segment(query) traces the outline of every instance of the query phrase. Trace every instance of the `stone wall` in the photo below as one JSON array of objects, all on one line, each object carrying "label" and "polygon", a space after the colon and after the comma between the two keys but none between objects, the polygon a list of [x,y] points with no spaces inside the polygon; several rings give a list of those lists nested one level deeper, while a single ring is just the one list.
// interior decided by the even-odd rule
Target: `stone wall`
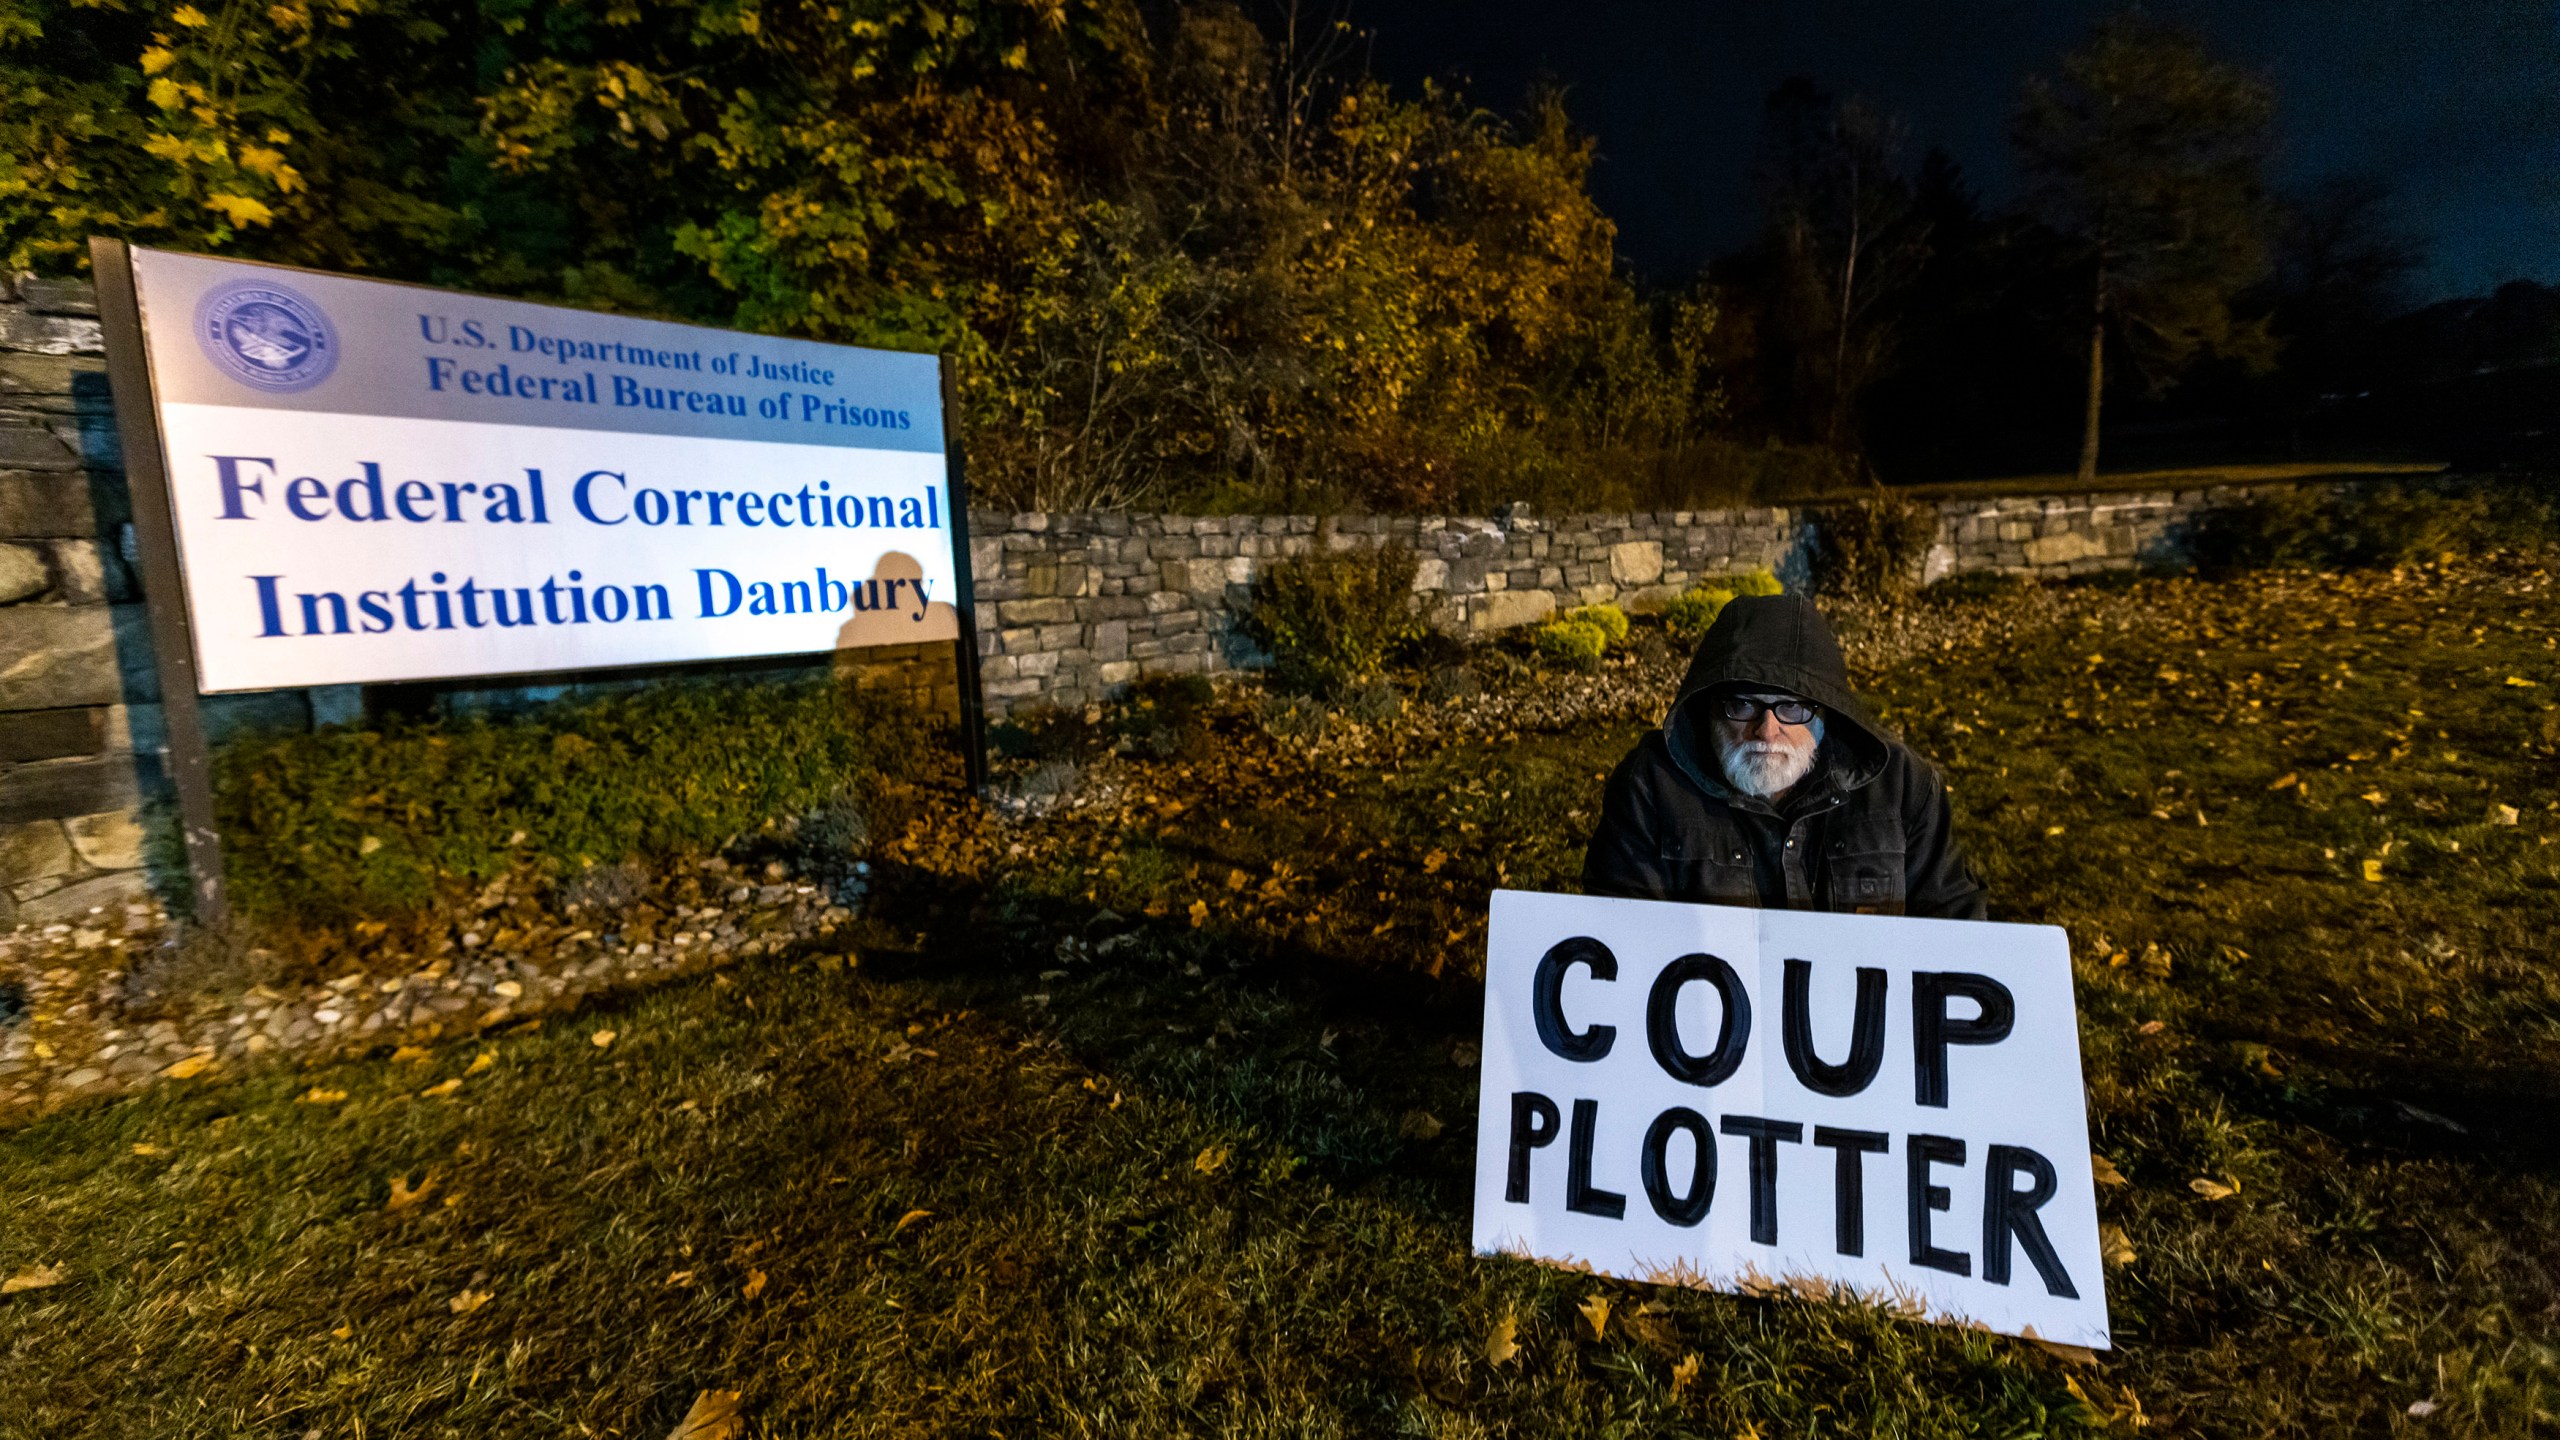
[{"label": "stone wall", "polygon": [[972,513],[972,540],[984,688],[991,714],[1029,703],[1077,704],[1095,700],[1144,673],[1214,673],[1254,667],[1263,661],[1237,626],[1259,566],[1272,559],[1402,542],[1420,558],[1414,586],[1433,625],[1471,638],[1546,619],[1575,604],[1615,600],[1639,609],[1655,606],[1706,576],[1763,566],[1802,578],[1806,523],[1799,511],[1760,509],[1743,511],[1535,518],[1232,516]]},{"label": "stone wall", "polygon": [[[1811,516],[1801,509],[1764,508],[1651,514],[1481,518],[972,513],[972,547],[985,693],[994,716],[1031,704],[1090,704],[1145,674],[1228,673],[1263,662],[1237,626],[1259,567],[1278,557],[1404,541],[1421,559],[1415,587],[1433,624],[1469,638],[1543,620],[1572,605],[1608,601],[1644,612],[1707,577],[1763,566],[1800,585],[1814,555]],[[69,921],[145,888],[147,816],[164,800],[158,697],[93,296],[86,285],[0,277],[0,925]],[[2232,490],[1943,500],[1923,579],[1981,570],[2064,577],[2177,556],[2181,528]],[[205,726],[215,742],[250,727],[296,729],[361,718],[380,692],[335,687],[208,699]],[[865,689],[895,691],[944,714],[956,707],[956,677],[947,645],[845,653],[836,668]],[[449,709],[514,708],[562,693],[562,687],[445,687],[434,702]]]},{"label": "stone wall", "polygon": [[[1145,673],[1224,673],[1264,661],[1238,627],[1258,566],[1274,558],[1402,541],[1420,557],[1414,586],[1434,626],[1468,638],[1543,621],[1574,605],[1609,602],[1643,614],[1708,578],[1765,567],[1796,587],[1808,581],[1817,539],[1806,509],[1761,508],[1718,511],[1505,518],[972,514],[973,552],[984,682],[991,714],[1035,702],[1069,705],[1091,702]],[[2065,577],[2177,558],[2183,526],[2236,491],[2191,490],[1938,501],[1937,536],[1919,577],[1930,582],[1967,571]]]}]

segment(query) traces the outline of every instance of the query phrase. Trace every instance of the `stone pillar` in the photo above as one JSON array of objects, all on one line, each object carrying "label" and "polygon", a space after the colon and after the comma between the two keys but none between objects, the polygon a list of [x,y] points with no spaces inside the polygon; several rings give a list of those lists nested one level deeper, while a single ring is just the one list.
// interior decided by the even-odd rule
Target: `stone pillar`
[{"label": "stone pillar", "polygon": [[71,921],[142,891],[145,844],[140,809],[160,783],[153,738],[158,708],[146,631],[130,561],[132,540],[92,295],[86,284],[0,278],[0,925]]}]

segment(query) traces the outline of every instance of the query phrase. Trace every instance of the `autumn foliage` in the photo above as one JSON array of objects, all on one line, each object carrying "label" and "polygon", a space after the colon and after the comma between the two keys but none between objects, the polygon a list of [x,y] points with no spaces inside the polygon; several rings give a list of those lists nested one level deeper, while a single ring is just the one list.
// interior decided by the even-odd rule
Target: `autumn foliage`
[{"label": "autumn foliage", "polygon": [[598,0],[457,7],[402,0],[166,4],[164,0],[28,0],[0,22],[0,242],[11,267],[57,274],[82,267],[91,235],[962,357],[973,468],[985,499],[1028,507],[1198,504],[1295,508],[1667,503],[1718,485],[1746,494],[1772,458],[1714,435],[1721,395],[1708,363],[1719,311],[1708,293],[1644,301],[1614,267],[1615,228],[1586,190],[1592,148],[1550,96],[1505,119],[1443,89],[1402,97],[1357,76],[1342,27],[1279,44],[1226,4],[1148,11],[1129,0],[866,0]]}]

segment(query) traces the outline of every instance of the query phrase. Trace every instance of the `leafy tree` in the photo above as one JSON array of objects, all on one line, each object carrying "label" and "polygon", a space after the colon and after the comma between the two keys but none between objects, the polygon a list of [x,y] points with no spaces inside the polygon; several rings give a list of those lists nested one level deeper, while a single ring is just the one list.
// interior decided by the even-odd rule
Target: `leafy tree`
[{"label": "leafy tree", "polygon": [[1899,337],[1898,312],[1931,254],[1929,227],[1902,166],[1904,126],[1860,99],[1839,102],[1800,76],[1779,85],[1768,98],[1757,174],[1764,210],[1766,333],[1795,413],[1798,433],[1838,449],[1855,446],[1859,404],[1868,387],[1889,369]]},{"label": "leafy tree", "polygon": [[1623,472],[1622,453],[1693,443],[1716,412],[1711,303],[1650,306],[1616,273],[1613,227],[1587,192],[1592,150],[1551,96],[1506,120],[1439,88],[1400,98],[1349,69],[1350,31],[1292,23],[1276,45],[1232,4],[1145,7],[1136,0],[358,0],[19,0],[0,26],[0,244],[19,268],[77,268],[91,234],[857,343],[955,353],[974,474],[990,502],[1051,508],[1142,503],[1431,506],[1562,499]]},{"label": "leafy tree", "polygon": [[2137,12],[2103,21],[2082,48],[2062,58],[2058,75],[2033,77],[2024,86],[2011,132],[2023,169],[2032,182],[2031,207],[2080,247],[2090,294],[2088,381],[2079,473],[2084,480],[2096,477],[2107,338],[2111,330],[2154,390],[2162,388],[2201,354],[2214,353],[2257,367],[2271,362],[2274,348],[2264,318],[2240,317],[2232,303],[2268,269],[2268,211],[2261,169],[2271,142],[2274,97],[2264,81],[2213,58],[2193,35]]}]

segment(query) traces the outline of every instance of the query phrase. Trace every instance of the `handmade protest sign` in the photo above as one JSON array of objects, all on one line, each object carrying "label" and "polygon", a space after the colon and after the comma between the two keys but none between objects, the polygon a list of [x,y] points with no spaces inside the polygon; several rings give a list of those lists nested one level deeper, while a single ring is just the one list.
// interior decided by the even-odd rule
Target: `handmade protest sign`
[{"label": "handmade protest sign", "polygon": [[2056,927],[1737,908],[1500,891],[1491,906],[1473,1239],[1479,1253],[1513,1253],[1640,1281],[1858,1297],[1931,1319],[2101,1349],[2110,1346],[2067,941]]}]

